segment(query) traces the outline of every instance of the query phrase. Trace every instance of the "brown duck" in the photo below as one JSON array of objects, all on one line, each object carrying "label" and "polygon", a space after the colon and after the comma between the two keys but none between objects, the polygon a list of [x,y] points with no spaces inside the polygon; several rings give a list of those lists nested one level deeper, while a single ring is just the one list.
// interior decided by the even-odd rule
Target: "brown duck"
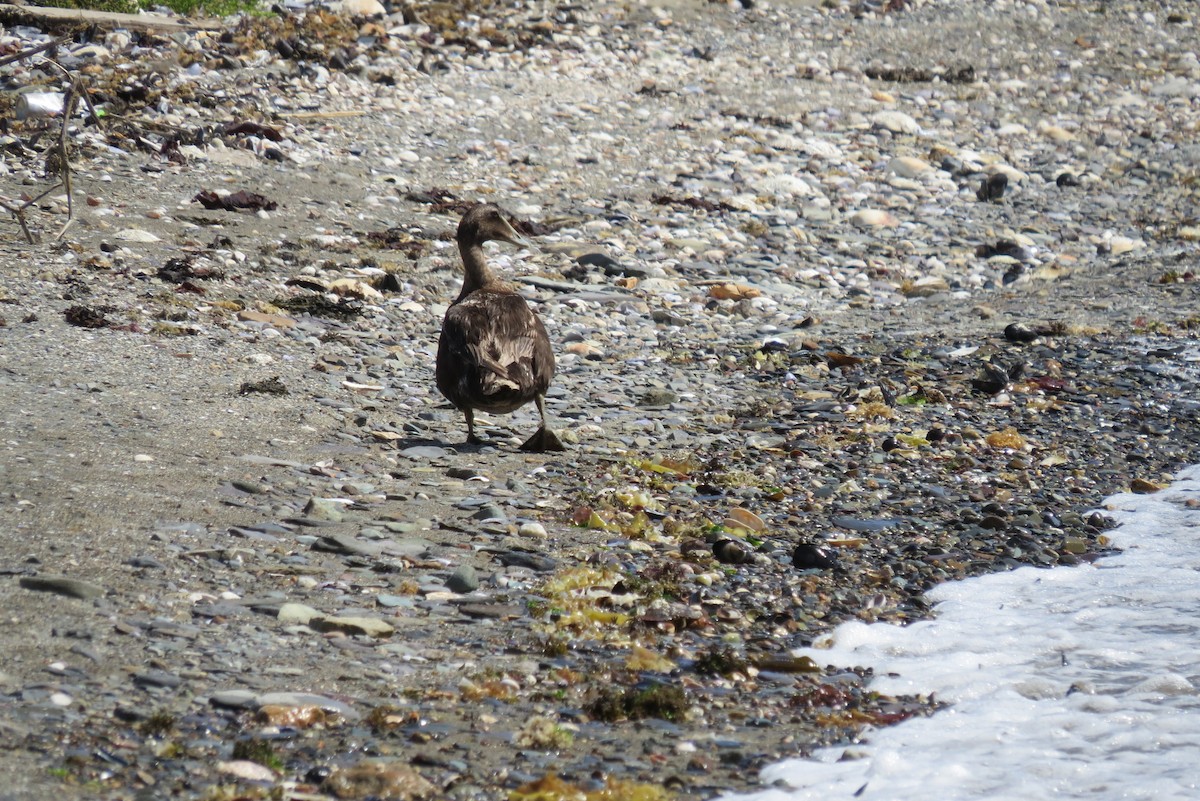
[{"label": "brown duck", "polygon": [[465,272],[462,290],[445,314],[437,352],[435,375],[438,389],[466,418],[469,443],[480,443],[474,432],[474,412],[509,413],[534,400],[541,418],[541,428],[520,448],[538,452],[564,449],[556,434],[546,426],[544,397],[555,372],[555,359],[544,324],[517,292],[494,276],[484,257],[483,244],[488,241],[501,241],[520,246],[527,244],[494,204],[480,204],[468,210],[459,223],[456,236]]}]

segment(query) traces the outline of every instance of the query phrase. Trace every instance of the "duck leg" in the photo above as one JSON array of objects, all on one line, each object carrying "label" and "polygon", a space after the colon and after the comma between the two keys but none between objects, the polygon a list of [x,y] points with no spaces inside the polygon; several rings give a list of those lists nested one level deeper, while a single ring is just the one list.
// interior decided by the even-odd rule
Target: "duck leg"
[{"label": "duck leg", "polygon": [[560,452],[566,450],[556,433],[547,427],[544,396],[540,394],[535,398],[541,421],[541,426],[536,433],[520,446],[521,450],[540,453],[547,452]]},{"label": "duck leg", "polygon": [[474,431],[474,416],[473,409],[467,407],[463,409],[468,428],[467,444],[481,444],[482,441],[477,437]]}]

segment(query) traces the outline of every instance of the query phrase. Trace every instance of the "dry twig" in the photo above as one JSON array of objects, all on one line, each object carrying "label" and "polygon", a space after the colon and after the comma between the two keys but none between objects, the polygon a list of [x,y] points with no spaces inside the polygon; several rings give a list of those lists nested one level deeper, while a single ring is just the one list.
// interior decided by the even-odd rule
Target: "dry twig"
[{"label": "dry twig", "polygon": [[63,35],[52,40],[0,59],[0,66],[4,66],[8,64],[13,63],[54,48],[58,45],[70,38],[69,35]]},{"label": "dry twig", "polygon": [[[73,222],[73,195],[68,143],[69,122],[80,100],[85,103],[97,126],[102,126],[101,117],[93,104],[82,80],[52,58],[46,57],[45,61],[59,70],[67,83],[65,91],[59,136],[47,160],[48,165],[57,162],[58,183],[35,197],[18,206],[0,197],[0,206],[16,218],[28,242],[32,244],[38,240],[36,236],[30,229],[24,211],[60,187],[65,189],[67,201],[67,219],[55,238],[61,239]],[[61,37],[51,42],[32,48],[0,61],[0,65],[38,54],[63,41],[67,37]]]},{"label": "dry twig", "polygon": [[29,243],[33,244],[38,241],[37,237],[29,230],[25,215],[26,209],[35,204],[62,186],[61,182],[45,190],[40,194],[26,201],[19,206],[14,206],[5,199],[0,198],[0,205],[17,219]]}]

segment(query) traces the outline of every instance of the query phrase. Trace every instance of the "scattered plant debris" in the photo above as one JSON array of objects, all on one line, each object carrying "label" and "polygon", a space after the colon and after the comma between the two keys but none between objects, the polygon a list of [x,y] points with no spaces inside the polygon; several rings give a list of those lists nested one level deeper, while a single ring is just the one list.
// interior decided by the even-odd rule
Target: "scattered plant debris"
[{"label": "scattered plant debris", "polygon": [[225,135],[242,135],[255,136],[277,142],[284,140],[283,135],[276,129],[263,124],[250,121],[227,124],[224,130]]},{"label": "scattered plant debris", "polygon": [[98,308],[80,305],[70,307],[64,311],[64,317],[69,324],[86,328],[104,328],[112,325],[111,321],[106,318],[104,312]]},{"label": "scattered plant debris", "polygon": [[665,194],[659,194],[651,197],[651,202],[657,205],[672,205],[713,212],[725,212],[736,211],[737,209],[723,201],[715,202],[696,197],[681,197]]},{"label": "scattered plant debris", "polygon": [[211,190],[202,190],[192,199],[201,204],[205,209],[233,211],[246,210],[274,210],[278,207],[277,203],[260,194],[242,190],[223,196]]},{"label": "scattered plant debris", "polygon": [[534,221],[518,219],[510,217],[510,222],[513,226],[515,230],[523,236],[530,237],[540,237],[554,232],[558,228]]},{"label": "scattered plant debris", "polygon": [[637,90],[636,94],[649,97],[660,97],[674,95],[678,93],[674,90],[661,88],[655,81],[648,80]]},{"label": "scattered plant debris", "polygon": [[289,393],[286,387],[278,376],[272,376],[270,378],[252,382],[244,382],[239,389],[239,395],[245,395],[253,393],[258,393],[276,395],[285,395]]},{"label": "scattered plant debris", "polygon": [[431,205],[448,201],[454,201],[459,199],[452,191],[439,187],[433,187],[427,190],[410,192],[405,195],[405,199],[413,202]]},{"label": "scattered plant debris", "polygon": [[354,319],[363,313],[363,305],[361,301],[343,298],[336,301],[331,300],[323,295],[314,294],[273,300],[274,305],[297,314],[307,314],[314,317],[321,317],[342,320]]},{"label": "scattered plant debris", "polygon": [[224,279],[224,272],[205,266],[197,267],[191,258],[183,257],[176,257],[168,260],[156,273],[156,277],[168,283],[181,284],[188,284],[193,279]]},{"label": "scattered plant debris", "polygon": [[238,740],[234,745],[232,751],[232,758],[251,761],[275,770],[283,769],[283,762],[270,743],[261,739],[253,738]]},{"label": "scattered plant debris", "polygon": [[549,774],[540,779],[518,787],[509,793],[507,801],[669,801],[673,797],[664,787],[654,784],[626,781],[609,777],[602,788],[594,790],[585,790],[578,786],[567,782],[555,775]]},{"label": "scattered plant debris", "polygon": [[366,232],[365,239],[374,246],[382,249],[400,251],[414,261],[427,253],[429,249],[429,241],[413,234],[399,226],[394,226],[383,231]]},{"label": "scattered plant debris", "polygon": [[707,651],[698,658],[693,667],[696,672],[702,675],[714,675],[728,677],[736,673],[744,673],[749,664],[746,660],[731,649],[726,647]]},{"label": "scattered plant debris", "polygon": [[142,719],[138,724],[138,728],[145,736],[160,738],[174,730],[178,722],[175,716],[163,710],[159,710]]},{"label": "scattered plant debris", "polygon": [[681,688],[672,685],[656,683],[648,686],[619,688],[607,687],[601,689],[593,699],[585,705],[585,711],[594,718],[607,722],[653,718],[670,721],[680,720],[685,716],[688,705],[687,697]]},{"label": "scattered plant debris", "polygon": [[959,84],[967,84],[975,82],[977,78],[973,65],[962,65],[962,66],[937,69],[910,67],[869,67],[864,70],[864,74],[872,79],[900,83],[927,82],[938,80],[944,83]]}]

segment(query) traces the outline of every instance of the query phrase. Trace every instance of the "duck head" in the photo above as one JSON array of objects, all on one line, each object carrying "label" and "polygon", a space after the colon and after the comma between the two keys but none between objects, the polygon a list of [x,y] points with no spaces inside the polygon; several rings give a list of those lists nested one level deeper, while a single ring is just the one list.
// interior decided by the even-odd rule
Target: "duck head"
[{"label": "duck head", "polygon": [[488,241],[501,241],[523,247],[529,244],[512,226],[497,206],[489,203],[476,205],[465,213],[458,226],[456,237],[461,246],[481,245]]}]

